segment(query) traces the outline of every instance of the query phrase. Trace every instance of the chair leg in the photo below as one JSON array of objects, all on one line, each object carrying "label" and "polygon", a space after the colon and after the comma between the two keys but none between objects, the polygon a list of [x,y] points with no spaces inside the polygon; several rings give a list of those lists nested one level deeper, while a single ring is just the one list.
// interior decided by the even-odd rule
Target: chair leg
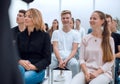
[{"label": "chair leg", "polygon": [[63,73],[62,69],[61,71],[60,69],[60,75],[64,74]]},{"label": "chair leg", "polygon": [[53,70],[51,70],[51,84],[53,84]]},{"label": "chair leg", "polygon": [[48,80],[48,84],[52,84],[50,82],[51,78],[50,75],[51,77],[50,67],[48,67],[48,74],[47,72]]}]

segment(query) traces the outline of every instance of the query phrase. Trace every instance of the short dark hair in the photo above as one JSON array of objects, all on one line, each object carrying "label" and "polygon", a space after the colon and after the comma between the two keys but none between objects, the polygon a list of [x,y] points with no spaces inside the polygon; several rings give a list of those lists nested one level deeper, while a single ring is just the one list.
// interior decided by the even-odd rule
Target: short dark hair
[{"label": "short dark hair", "polygon": [[104,15],[107,17],[105,18],[110,18],[112,22],[112,16],[108,14]]},{"label": "short dark hair", "polygon": [[23,13],[25,16],[26,10],[22,9],[18,11],[20,12],[18,13]]},{"label": "short dark hair", "polygon": [[79,19],[75,19],[78,21],[81,23],[81,20]]}]

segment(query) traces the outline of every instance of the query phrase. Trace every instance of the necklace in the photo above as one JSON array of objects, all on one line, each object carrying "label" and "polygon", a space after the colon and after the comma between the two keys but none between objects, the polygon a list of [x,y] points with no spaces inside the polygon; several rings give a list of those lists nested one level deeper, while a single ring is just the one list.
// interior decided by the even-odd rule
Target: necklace
[{"label": "necklace", "polygon": [[94,40],[96,43],[98,39],[96,38],[101,38],[101,35],[93,33],[91,34],[94,36]]}]

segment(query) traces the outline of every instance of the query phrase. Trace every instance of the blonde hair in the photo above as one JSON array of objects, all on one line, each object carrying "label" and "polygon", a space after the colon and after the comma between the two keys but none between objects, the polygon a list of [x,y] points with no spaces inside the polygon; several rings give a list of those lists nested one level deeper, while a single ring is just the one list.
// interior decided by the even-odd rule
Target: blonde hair
[{"label": "blonde hair", "polygon": [[66,14],[70,14],[71,17],[72,15],[70,10],[64,10],[61,12],[61,16]]},{"label": "blonde hair", "polygon": [[37,9],[33,8],[30,9],[26,11],[31,13],[29,14],[31,14],[33,23],[36,29],[37,30],[46,31],[45,28],[44,21],[43,21],[41,12]]}]

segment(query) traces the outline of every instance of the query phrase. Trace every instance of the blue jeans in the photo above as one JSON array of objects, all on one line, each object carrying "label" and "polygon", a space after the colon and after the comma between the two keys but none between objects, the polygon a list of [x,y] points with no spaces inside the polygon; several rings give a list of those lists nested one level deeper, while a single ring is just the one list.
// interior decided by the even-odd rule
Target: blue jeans
[{"label": "blue jeans", "polygon": [[25,82],[25,84],[36,84],[41,83],[44,79],[45,74],[45,70],[44,70],[37,72],[33,70],[27,71],[25,70],[23,66],[19,65],[19,68]]},{"label": "blue jeans", "polygon": [[117,83],[114,84],[120,84],[120,78],[118,76]]},{"label": "blue jeans", "polygon": [[79,46],[75,55],[75,57],[78,61],[80,54],[80,48]]},{"label": "blue jeans", "polygon": [[120,78],[118,77],[118,73],[120,60],[119,58],[116,58],[115,63],[115,84],[120,84]]}]

